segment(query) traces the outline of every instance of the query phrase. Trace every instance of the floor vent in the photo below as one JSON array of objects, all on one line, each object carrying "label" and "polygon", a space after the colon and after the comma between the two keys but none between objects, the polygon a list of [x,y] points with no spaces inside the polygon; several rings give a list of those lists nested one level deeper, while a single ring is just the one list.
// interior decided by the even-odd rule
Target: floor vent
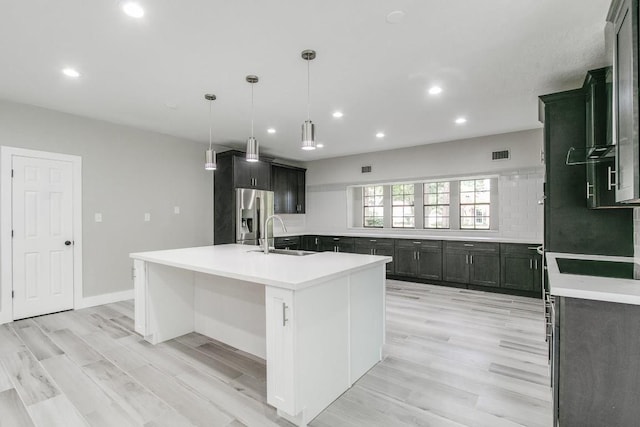
[{"label": "floor vent", "polygon": [[370,166],[362,166],[361,168],[361,172],[364,173],[370,173],[372,171],[372,167]]},{"label": "floor vent", "polygon": [[509,150],[503,150],[501,151],[496,151],[492,152],[492,160],[503,160],[508,159],[510,158],[510,154]]}]

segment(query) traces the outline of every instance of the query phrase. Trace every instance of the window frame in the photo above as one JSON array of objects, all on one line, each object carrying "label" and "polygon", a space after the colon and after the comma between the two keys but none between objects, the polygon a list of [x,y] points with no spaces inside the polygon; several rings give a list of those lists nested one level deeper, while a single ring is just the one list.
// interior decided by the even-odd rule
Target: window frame
[{"label": "window frame", "polygon": [[[363,209],[362,214],[363,222],[362,224],[363,228],[384,228],[384,221],[385,217],[384,212],[384,206],[385,202],[384,197],[384,185],[369,185],[362,187],[362,196],[363,200],[362,203]],[[366,216],[367,208],[382,208],[382,216],[372,215]],[[375,226],[367,225],[367,218],[372,218],[374,219],[379,218],[382,220],[380,226]],[[381,197],[382,201],[380,206],[375,204],[371,205],[367,205],[367,200],[375,199],[377,197]],[[365,193],[367,188],[373,188],[374,194],[373,196],[367,196]],[[376,191],[379,187],[381,190],[381,194],[376,194]]]},{"label": "window frame", "polygon": [[[400,229],[416,229],[416,216],[415,207],[416,187],[416,183],[398,183],[390,185],[391,191],[391,228]],[[395,204],[394,197],[402,195],[403,204]],[[401,216],[394,215],[394,209],[402,207],[403,215]],[[394,194],[394,187],[402,185],[402,194]],[[403,226],[398,226],[394,225],[394,220],[397,218],[402,218]],[[413,208],[413,215],[405,215],[405,208]],[[407,204],[406,201],[408,196],[413,198],[413,204]],[[408,218],[413,220],[413,225],[409,226],[405,225]],[[406,186],[412,186],[412,192],[406,192]]]},{"label": "window frame", "polygon": [[[451,195],[452,181],[428,181],[422,183],[423,203],[423,229],[434,230],[451,230]],[[427,219],[427,209],[435,207],[437,212],[438,207],[447,207],[449,214],[439,216],[436,212],[436,226],[432,227],[428,226]],[[448,195],[448,203],[439,203],[439,195],[446,194]],[[438,218],[446,218],[447,227],[438,227]],[[427,195],[436,195],[436,203],[434,204],[427,202]],[[436,193],[427,192],[427,186],[431,184],[436,184]],[[448,191],[440,191],[438,184],[442,184],[446,183],[448,187]]]},{"label": "window frame", "polygon": [[[471,179],[463,179],[459,180],[459,192],[460,196],[459,205],[460,230],[480,230],[484,231],[491,230],[491,179],[489,178],[475,178]],[[473,193],[473,203],[463,202],[462,193]],[[473,191],[462,191],[462,182],[473,182]],[[463,215],[463,208],[468,207],[473,205],[474,216]],[[487,193],[488,197],[488,201],[484,202],[478,202],[478,193]],[[463,226],[463,218],[473,218],[473,227]],[[488,181],[488,186],[486,189],[478,190],[478,181]],[[477,214],[479,206],[486,207],[487,215],[479,215]],[[478,219],[483,219],[486,218],[486,227],[478,227]]]}]

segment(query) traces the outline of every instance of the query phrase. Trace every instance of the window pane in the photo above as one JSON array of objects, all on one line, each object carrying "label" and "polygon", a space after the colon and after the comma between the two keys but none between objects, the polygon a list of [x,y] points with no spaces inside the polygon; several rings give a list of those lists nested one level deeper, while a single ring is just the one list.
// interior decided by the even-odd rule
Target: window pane
[{"label": "window pane", "polygon": [[392,188],[392,195],[399,195],[403,193],[402,189],[402,185],[393,185]]},{"label": "window pane", "polygon": [[392,209],[392,216],[395,217],[402,217],[403,215],[403,207],[401,206],[397,207],[395,205]]},{"label": "window pane", "polygon": [[437,194],[427,194],[426,196],[425,203],[431,205],[437,204],[438,198]]},{"label": "window pane", "polygon": [[424,224],[425,228],[436,228],[436,226],[437,220],[435,216],[433,217],[425,217],[424,220]]},{"label": "window pane", "polygon": [[379,217],[383,217],[383,207],[375,207],[373,208],[374,212],[374,216]]},{"label": "window pane", "polygon": [[393,205],[402,205],[404,202],[404,197],[401,195],[394,195],[393,198]]},{"label": "window pane", "polygon": [[475,190],[474,181],[475,180],[462,180],[464,181],[460,181],[460,192],[471,192]]},{"label": "window pane", "polygon": [[381,196],[375,196],[374,200],[376,201],[374,202],[376,206],[382,206],[383,204],[383,196],[379,195]]},{"label": "window pane", "polygon": [[404,227],[410,228],[414,227],[414,218],[412,217],[405,217],[404,220]]},{"label": "window pane", "polygon": [[475,206],[473,205],[461,205],[460,208],[461,216],[464,216],[471,217],[475,216]]},{"label": "window pane", "polygon": [[446,192],[446,193],[450,192],[449,187],[449,182],[440,182],[438,183],[437,184],[438,192],[441,193]]},{"label": "window pane", "polygon": [[461,191],[460,196],[460,202],[461,204],[465,204],[474,203],[474,193],[472,192],[466,192],[462,193]]},{"label": "window pane", "polygon": [[429,183],[425,184],[425,193],[436,193],[437,189],[437,183]]},{"label": "window pane", "polygon": [[450,207],[448,206],[442,206],[439,208],[443,209],[441,211],[441,215],[444,216],[449,217],[450,215]]},{"label": "window pane", "polygon": [[476,192],[476,203],[489,203],[490,201],[490,192],[488,191],[483,191],[481,192]]},{"label": "window pane", "polygon": [[438,228],[450,228],[449,222],[449,218],[448,217],[438,218]]},{"label": "window pane", "polygon": [[475,228],[478,229],[488,229],[490,228],[489,219],[488,217],[484,217],[482,218],[476,218],[475,224]]},{"label": "window pane", "polygon": [[437,211],[438,207],[436,206],[425,206],[425,217],[434,217],[437,215]]},{"label": "window pane", "polygon": [[392,224],[393,227],[402,227],[403,225],[403,218],[401,217],[393,217]]},{"label": "window pane", "polygon": [[474,217],[461,217],[461,228],[466,229],[471,228],[471,229],[475,228],[474,223]]},{"label": "window pane", "polygon": [[490,206],[488,205],[475,205],[475,214],[476,216],[485,217],[489,217],[490,215]]},{"label": "window pane", "polygon": [[383,194],[383,186],[376,186],[375,189],[375,195],[378,196],[382,196]]},{"label": "window pane", "polygon": [[406,205],[410,205],[410,206],[414,205],[414,195],[412,194],[410,195],[405,195],[404,198],[404,204]]},{"label": "window pane", "polygon": [[373,196],[374,194],[374,187],[365,187],[363,188],[364,192],[364,196]]},{"label": "window pane", "polygon": [[375,208],[365,207],[364,210],[364,216],[367,217],[373,216],[373,209]]},{"label": "window pane", "polygon": [[478,191],[489,191],[490,189],[490,179],[483,179],[481,180],[475,180],[475,190]]},{"label": "window pane", "polygon": [[437,203],[440,204],[447,204],[447,206],[450,202],[449,193],[444,193],[442,194],[438,194],[437,199]]},{"label": "window pane", "polygon": [[403,216],[407,217],[408,216],[414,217],[414,207],[412,206],[405,206],[403,212]]}]

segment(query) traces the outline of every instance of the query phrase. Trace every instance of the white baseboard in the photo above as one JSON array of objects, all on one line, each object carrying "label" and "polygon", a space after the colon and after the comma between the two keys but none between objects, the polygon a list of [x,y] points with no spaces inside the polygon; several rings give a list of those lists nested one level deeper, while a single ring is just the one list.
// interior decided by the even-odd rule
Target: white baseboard
[{"label": "white baseboard", "polygon": [[9,313],[0,312],[0,325],[11,322],[13,319],[12,320],[12,315],[13,314]]},{"label": "white baseboard", "polygon": [[80,307],[75,307],[75,309],[79,309],[117,302],[127,300],[134,299],[134,289],[123,291],[83,298],[80,303]]}]

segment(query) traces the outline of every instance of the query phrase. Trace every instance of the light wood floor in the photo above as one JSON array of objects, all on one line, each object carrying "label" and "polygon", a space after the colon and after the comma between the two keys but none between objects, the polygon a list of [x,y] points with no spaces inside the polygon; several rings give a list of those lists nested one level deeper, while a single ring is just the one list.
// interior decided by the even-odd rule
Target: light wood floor
[{"label": "light wood floor", "polygon": [[[0,426],[189,426],[292,426],[276,416],[274,409],[266,405],[265,366],[263,361],[195,333],[155,346],[148,344],[133,332],[133,303],[128,301],[71,312],[59,313],[0,326]],[[311,423],[314,427],[359,426],[551,426],[551,406],[543,327],[543,307],[538,300],[389,280],[387,284],[387,340],[385,358]]]}]

